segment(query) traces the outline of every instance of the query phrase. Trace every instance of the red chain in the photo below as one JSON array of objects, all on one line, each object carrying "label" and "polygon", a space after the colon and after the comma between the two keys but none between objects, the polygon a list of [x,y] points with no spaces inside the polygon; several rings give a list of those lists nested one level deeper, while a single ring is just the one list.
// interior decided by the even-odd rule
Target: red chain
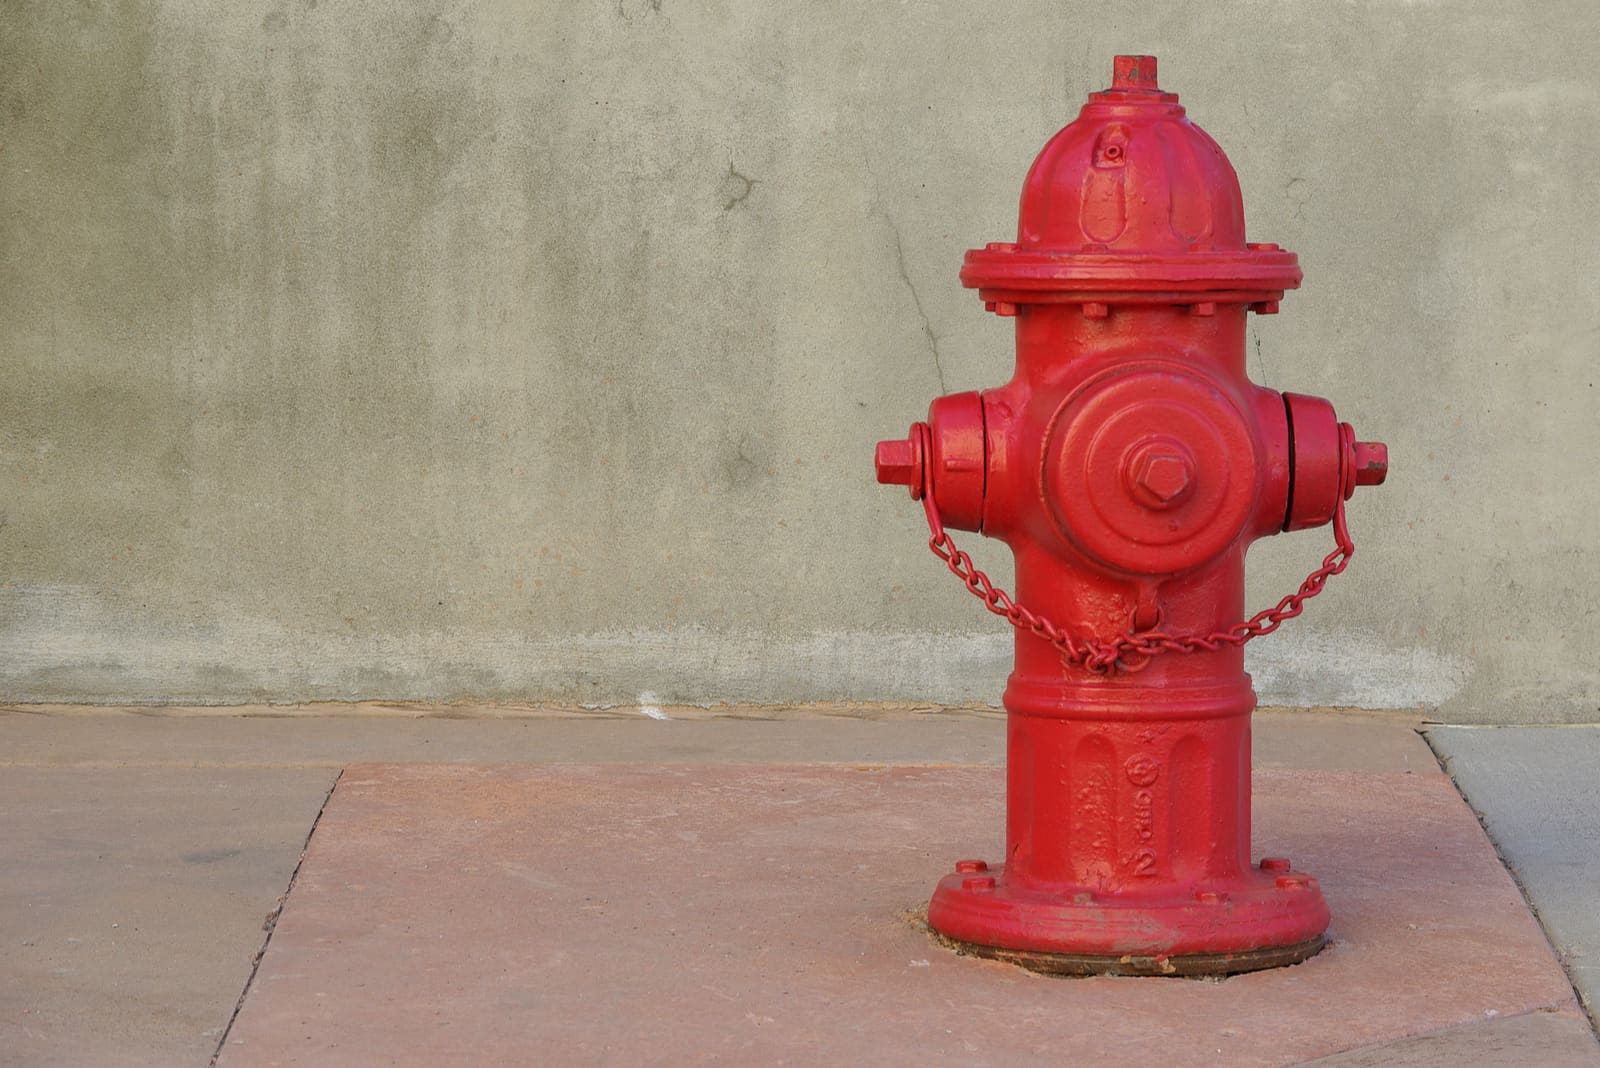
[{"label": "red chain", "polygon": [[[1307,577],[1296,592],[1282,598],[1278,604],[1224,630],[1205,635],[1169,635],[1156,627],[1138,632],[1131,629],[1115,639],[1075,638],[1046,618],[1015,602],[1007,592],[996,587],[965,551],[960,550],[945,531],[932,494],[931,465],[926,465],[921,495],[931,533],[929,547],[986,607],[1018,629],[1032,633],[1058,648],[1065,663],[1102,675],[1143,670],[1152,656],[1164,652],[1215,651],[1223,646],[1241,647],[1253,638],[1272,633],[1285,621],[1301,614],[1305,602],[1320,593],[1330,578],[1344,571],[1355,550],[1347,528],[1343,499],[1338,500],[1333,519],[1336,548],[1324,558],[1322,565]],[[929,442],[923,441],[922,456],[930,455]]]}]

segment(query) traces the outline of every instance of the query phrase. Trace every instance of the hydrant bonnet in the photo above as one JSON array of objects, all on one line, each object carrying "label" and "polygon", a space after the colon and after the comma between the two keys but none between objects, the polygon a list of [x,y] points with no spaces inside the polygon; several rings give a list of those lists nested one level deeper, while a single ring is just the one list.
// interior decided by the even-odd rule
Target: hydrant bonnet
[{"label": "hydrant bonnet", "polygon": [[1242,195],[1233,167],[1217,143],[1187,117],[1176,95],[1158,90],[1154,56],[1119,57],[1112,89],[1093,94],[1076,119],[1046,143],[1023,184],[1016,243],[995,243],[967,253],[961,278],[989,303],[1003,305],[1124,299],[1131,291],[1150,301],[1191,300],[1273,302],[1302,281],[1296,256],[1273,245],[1246,243]]}]

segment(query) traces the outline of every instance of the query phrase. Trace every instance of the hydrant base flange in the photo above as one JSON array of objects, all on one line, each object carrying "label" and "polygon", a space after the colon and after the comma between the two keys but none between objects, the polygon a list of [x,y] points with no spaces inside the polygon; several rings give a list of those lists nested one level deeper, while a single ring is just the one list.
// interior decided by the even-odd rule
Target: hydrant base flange
[{"label": "hydrant base flange", "polygon": [[929,929],[961,952],[1011,961],[1037,971],[1059,974],[1159,974],[1214,975],[1256,970],[1304,960],[1321,949],[1330,914],[1315,877],[1287,870],[1287,863],[1271,859],[1268,870],[1247,870],[1233,878],[1174,893],[1170,886],[1102,895],[1087,888],[1009,886],[1004,869],[966,860],[941,881],[928,907]]},{"label": "hydrant base flange", "polygon": [[1032,952],[964,942],[933,932],[935,939],[958,954],[1002,961],[1042,974],[1069,977],[1085,977],[1097,975],[1199,977],[1232,975],[1297,964],[1317,954],[1326,946],[1326,938],[1321,935],[1301,943],[1232,953],[1208,953],[1168,956],[1129,954],[1118,956]]}]

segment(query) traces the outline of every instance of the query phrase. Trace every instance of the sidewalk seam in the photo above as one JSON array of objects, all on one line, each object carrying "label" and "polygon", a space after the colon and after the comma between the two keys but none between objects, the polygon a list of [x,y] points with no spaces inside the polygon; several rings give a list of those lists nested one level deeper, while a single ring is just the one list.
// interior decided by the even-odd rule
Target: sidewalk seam
[{"label": "sidewalk seam", "polygon": [[1581,1011],[1575,1014],[1571,1009],[1548,1006],[1497,1016],[1492,1019],[1473,1019],[1450,1024],[1427,1031],[1410,1034],[1397,1038],[1344,1048],[1325,1054],[1320,1054],[1308,1060],[1296,1061],[1288,1068],[1314,1068],[1319,1063],[1368,1051],[1379,1052],[1403,1043],[1424,1040],[1466,1028],[1473,1028],[1504,1021],[1542,1015],[1587,1016]]},{"label": "sidewalk seam", "polygon": [[1526,885],[1507,857],[1487,824],[1485,816],[1472,802],[1450,769],[1451,758],[1435,747],[1426,729],[1419,728],[1418,732],[1433,753],[1442,771],[1478,823],[1504,869],[1513,882],[1530,915],[1534,918],[1568,982],[1578,1009],[1582,1013],[1597,1041],[1600,1041],[1600,1019],[1577,985],[1566,955],[1554,939],[1541,914],[1532,900]]},{"label": "sidewalk seam", "polygon": [[344,773],[342,767],[332,781],[312,821],[296,863],[283,892],[263,922],[265,936],[252,961],[251,968],[231,1014],[208,1064],[208,1068],[216,1068],[230,1035],[253,984],[287,902],[303,866],[313,837],[324,813]]}]

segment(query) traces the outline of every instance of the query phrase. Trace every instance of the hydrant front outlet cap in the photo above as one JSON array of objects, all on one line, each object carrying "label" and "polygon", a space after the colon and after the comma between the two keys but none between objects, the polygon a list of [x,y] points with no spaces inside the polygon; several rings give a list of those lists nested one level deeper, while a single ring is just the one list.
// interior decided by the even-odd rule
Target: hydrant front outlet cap
[{"label": "hydrant front outlet cap", "polygon": [[[1297,256],[1276,244],[1246,241],[1242,191],[1228,158],[1159,84],[1154,56],[1116,56],[1110,84],[1043,147],[1024,180],[1015,239],[969,250],[960,276],[992,312],[1015,319],[1016,371],[997,389],[938,397],[907,438],[878,444],[878,481],[908,487],[927,515],[933,552],[992,611],[1014,626],[1015,662],[1004,693],[1008,732],[1006,848],[1002,857],[960,860],[939,884],[928,907],[929,926],[960,949],[1055,973],[1203,974],[1244,971],[1300,961],[1320,949],[1329,914],[1317,881],[1278,856],[1250,861],[1250,718],[1255,702],[1241,647],[1298,615],[1352,556],[1344,508],[1357,487],[1381,484],[1388,468],[1384,445],[1360,441],[1327,400],[1260,387],[1246,377],[1246,316],[1272,313],[1302,278]],[[1295,591],[1268,610],[1245,614],[1244,554],[1256,538],[1331,524],[1336,547]],[[1008,543],[1016,556],[1016,594],[998,588],[954,542],[949,530],[973,530]]]}]

